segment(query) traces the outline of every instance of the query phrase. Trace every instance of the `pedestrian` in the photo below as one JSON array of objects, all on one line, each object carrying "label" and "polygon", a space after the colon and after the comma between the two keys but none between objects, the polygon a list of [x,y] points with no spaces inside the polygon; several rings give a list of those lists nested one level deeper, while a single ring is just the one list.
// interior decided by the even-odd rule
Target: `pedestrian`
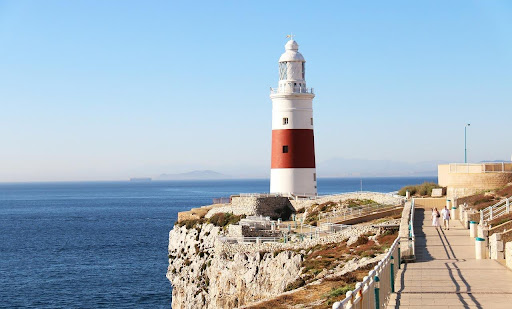
[{"label": "pedestrian", "polygon": [[441,213],[441,214],[443,221],[443,225],[445,230],[449,230],[450,212],[446,205]]},{"label": "pedestrian", "polygon": [[434,208],[432,211],[432,226],[436,228],[440,226],[439,220],[440,216],[439,212],[438,212],[437,208]]}]

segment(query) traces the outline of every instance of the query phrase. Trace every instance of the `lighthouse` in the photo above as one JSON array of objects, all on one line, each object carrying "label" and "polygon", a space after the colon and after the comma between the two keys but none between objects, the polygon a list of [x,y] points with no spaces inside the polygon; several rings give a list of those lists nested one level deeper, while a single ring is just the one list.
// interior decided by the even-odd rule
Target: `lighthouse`
[{"label": "lighthouse", "polygon": [[303,196],[312,196],[317,195],[317,182],[315,160],[312,101],[315,95],[312,88],[307,88],[305,78],[305,59],[299,51],[297,42],[291,38],[285,45],[285,51],[279,59],[279,83],[277,88],[271,90],[270,97],[272,101],[272,134],[271,167],[270,192],[284,195]]}]

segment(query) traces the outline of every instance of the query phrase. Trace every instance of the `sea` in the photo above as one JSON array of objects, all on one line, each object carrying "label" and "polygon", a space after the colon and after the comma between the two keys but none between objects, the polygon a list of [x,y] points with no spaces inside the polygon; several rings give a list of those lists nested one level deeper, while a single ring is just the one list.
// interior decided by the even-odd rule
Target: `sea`
[{"label": "sea", "polygon": [[[0,308],[171,308],[172,286],[165,276],[168,264],[168,234],[177,218],[177,213],[198,206],[211,204],[213,198],[228,197],[233,194],[257,192],[263,193],[269,191],[269,179],[250,180],[166,181],[136,182],[72,182],[50,183],[0,183]],[[436,177],[390,178],[318,178],[318,189],[320,195],[358,191],[393,192],[406,185],[422,183],[426,181],[438,182]]]}]

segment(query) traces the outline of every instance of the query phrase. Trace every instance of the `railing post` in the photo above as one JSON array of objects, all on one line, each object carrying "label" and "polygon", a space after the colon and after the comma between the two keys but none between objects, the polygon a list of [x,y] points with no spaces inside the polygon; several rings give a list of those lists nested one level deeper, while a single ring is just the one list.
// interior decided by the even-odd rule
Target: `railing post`
[{"label": "railing post", "polygon": [[375,295],[375,309],[379,309],[380,307],[380,280],[378,276],[375,276],[374,279],[375,283],[375,287],[374,291]]},{"label": "railing post", "polygon": [[394,281],[394,258],[391,254],[390,260],[391,260],[390,268],[391,274],[390,278],[391,288],[391,292],[393,293],[395,292]]},{"label": "railing post", "polygon": [[483,225],[484,219],[484,217],[483,210],[480,210],[480,221]]},{"label": "railing post", "polygon": [[347,303],[347,308],[352,308],[353,304],[353,293],[352,291],[348,291],[346,294],[346,298],[349,298],[348,305]]},{"label": "railing post", "polygon": [[400,242],[398,242],[398,269],[401,269],[401,253]]},{"label": "railing post", "polygon": [[490,210],[490,219],[488,220],[492,220],[493,218],[493,209],[491,205]]},{"label": "railing post", "polygon": [[506,200],[506,213],[509,213],[510,211],[510,202],[508,197]]}]

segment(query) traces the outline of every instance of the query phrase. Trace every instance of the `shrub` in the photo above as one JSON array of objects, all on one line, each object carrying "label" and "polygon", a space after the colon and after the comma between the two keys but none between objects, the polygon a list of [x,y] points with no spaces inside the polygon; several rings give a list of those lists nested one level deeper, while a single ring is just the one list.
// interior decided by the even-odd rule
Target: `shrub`
[{"label": "shrub", "polygon": [[209,220],[209,224],[210,223],[216,226],[223,227],[224,227],[231,224],[236,224],[243,218],[245,218],[245,215],[239,215],[241,216],[234,215],[231,213],[216,213],[218,214],[214,214]]},{"label": "shrub", "polygon": [[299,278],[293,282],[288,284],[285,289],[285,292],[288,291],[294,290],[303,286],[306,284],[305,280],[301,278]]},{"label": "shrub", "polygon": [[185,220],[178,222],[178,221],[174,224],[176,225],[180,226],[178,227],[186,226],[187,229],[190,229],[199,224],[200,224],[204,223],[204,219],[191,219],[189,220]]},{"label": "shrub", "polygon": [[362,235],[360,236],[359,236],[357,240],[353,245],[356,246],[363,245],[368,243],[369,239],[367,235]]},{"label": "shrub", "polygon": [[442,187],[434,183],[430,182],[424,182],[423,184],[406,186],[400,189],[398,192],[399,195],[404,196],[406,195],[406,191],[409,191],[410,195],[413,196],[430,196],[432,193],[432,189],[437,188],[442,188]]}]

